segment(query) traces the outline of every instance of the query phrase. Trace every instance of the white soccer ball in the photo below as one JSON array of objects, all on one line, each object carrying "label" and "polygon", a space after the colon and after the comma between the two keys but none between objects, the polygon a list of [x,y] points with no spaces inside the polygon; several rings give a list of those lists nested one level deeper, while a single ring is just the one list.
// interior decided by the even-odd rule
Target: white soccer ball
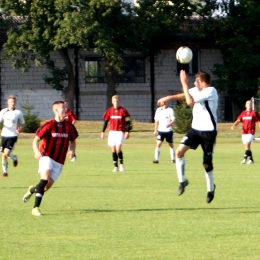
[{"label": "white soccer ball", "polygon": [[176,58],[179,63],[186,64],[190,62],[192,60],[193,54],[190,48],[186,46],[183,46],[179,48],[176,53]]}]

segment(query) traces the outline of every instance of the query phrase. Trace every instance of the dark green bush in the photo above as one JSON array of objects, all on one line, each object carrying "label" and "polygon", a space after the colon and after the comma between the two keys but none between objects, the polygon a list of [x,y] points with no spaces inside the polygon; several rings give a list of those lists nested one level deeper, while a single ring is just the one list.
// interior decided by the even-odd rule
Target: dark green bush
[{"label": "dark green bush", "polygon": [[41,123],[41,119],[38,118],[38,113],[31,113],[31,111],[34,107],[32,104],[31,106],[28,102],[24,105],[22,105],[24,116],[25,124],[23,129],[22,132],[29,133],[35,133],[35,132],[39,127]]},{"label": "dark green bush", "polygon": [[184,134],[189,130],[191,126],[192,116],[192,107],[187,106],[187,105],[185,101],[181,101],[178,105],[174,106],[175,115],[176,119],[174,125],[174,131],[177,133]]}]

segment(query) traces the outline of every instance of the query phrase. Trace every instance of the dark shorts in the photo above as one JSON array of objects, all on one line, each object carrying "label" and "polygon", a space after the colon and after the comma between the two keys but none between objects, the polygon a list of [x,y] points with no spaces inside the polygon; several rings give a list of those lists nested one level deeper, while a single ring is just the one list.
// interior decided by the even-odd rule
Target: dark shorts
[{"label": "dark shorts", "polygon": [[161,141],[163,142],[164,140],[165,138],[168,143],[173,143],[173,131],[167,132],[159,132],[158,130],[158,134],[156,139],[158,140],[156,141]]},{"label": "dark shorts", "polygon": [[1,142],[0,152],[4,153],[3,152],[5,148],[6,148],[10,150],[11,151],[13,150],[14,146],[17,141],[17,136],[13,137],[2,137]]},{"label": "dark shorts", "polygon": [[216,141],[217,131],[199,131],[194,129],[190,129],[186,135],[182,138],[181,143],[182,144],[189,146],[192,149],[196,150],[199,145],[202,147],[204,154],[212,154],[213,152],[214,146]]}]

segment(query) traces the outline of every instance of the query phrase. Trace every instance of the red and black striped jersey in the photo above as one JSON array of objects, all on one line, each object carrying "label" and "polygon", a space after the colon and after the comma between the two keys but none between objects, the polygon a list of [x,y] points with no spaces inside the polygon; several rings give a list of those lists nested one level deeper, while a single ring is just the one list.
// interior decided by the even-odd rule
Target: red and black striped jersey
[{"label": "red and black striped jersey", "polygon": [[78,133],[75,126],[65,120],[61,122],[57,122],[54,118],[41,126],[37,129],[36,134],[42,141],[42,142],[39,148],[40,152],[41,152],[42,156],[47,156],[51,158],[55,161],[61,164],[64,164],[69,145],[69,141],[74,141],[78,137]]},{"label": "red and black striped jersey", "polygon": [[128,111],[125,108],[121,107],[116,108],[112,107],[108,108],[103,115],[104,120],[109,121],[109,130],[117,131],[121,131],[125,132],[126,118],[130,117],[130,115]]}]

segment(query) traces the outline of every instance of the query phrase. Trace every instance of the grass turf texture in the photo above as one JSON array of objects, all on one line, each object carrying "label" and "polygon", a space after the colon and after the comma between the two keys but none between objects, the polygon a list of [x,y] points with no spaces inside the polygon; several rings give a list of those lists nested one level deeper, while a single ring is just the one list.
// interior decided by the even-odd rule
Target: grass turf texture
[{"label": "grass turf texture", "polygon": [[[210,204],[206,203],[206,186],[202,163],[202,149],[187,152],[186,175],[190,182],[183,196],[177,196],[178,184],[175,167],[170,161],[168,144],[164,143],[161,149],[160,164],[152,164],[156,139],[152,135],[153,125],[134,122],[134,129],[129,140],[125,141],[123,148],[125,167],[125,172],[112,173],[111,153],[106,140],[99,140],[102,122],[76,122],[80,135],[77,144],[77,161],[73,163],[67,160],[60,178],[45,195],[41,207],[43,215],[39,217],[33,217],[31,213],[34,197],[27,203],[22,203],[22,197],[30,185],[38,184],[39,178],[37,173],[38,163],[34,158],[31,146],[33,135],[21,134],[15,149],[20,164],[14,169],[9,158],[9,177],[0,179],[0,190],[1,198],[0,209],[1,215],[0,230],[1,236],[0,259],[111,259],[154,259],[158,260],[179,259],[259,259],[260,251],[259,247],[260,235],[259,177],[260,167],[260,142],[254,142],[252,149],[255,161],[254,165],[240,165],[244,150],[241,142],[239,126],[235,131],[229,130],[231,124],[219,124],[219,132],[214,156],[215,180],[217,186],[214,200]],[[175,143],[176,149],[182,135],[175,134]]]}]

